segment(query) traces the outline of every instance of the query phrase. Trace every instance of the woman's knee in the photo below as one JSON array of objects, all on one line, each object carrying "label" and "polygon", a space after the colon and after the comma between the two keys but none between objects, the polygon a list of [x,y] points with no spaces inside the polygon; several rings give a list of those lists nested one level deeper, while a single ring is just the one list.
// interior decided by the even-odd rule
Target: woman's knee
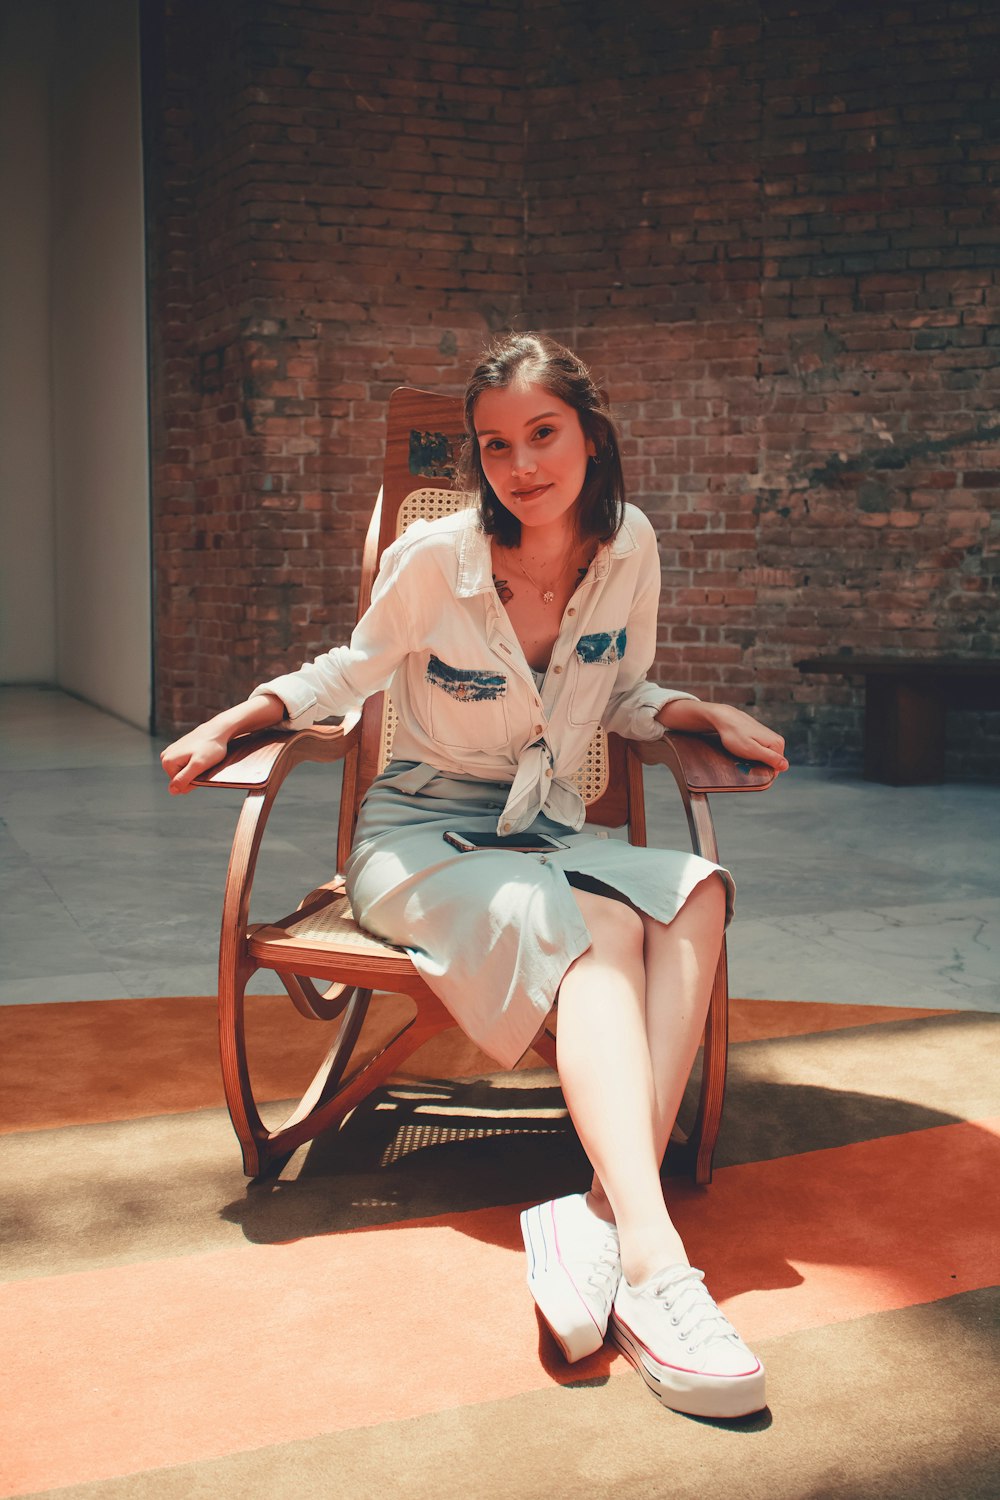
[{"label": "woman's knee", "polygon": [[714,874],[701,881],[687,897],[684,909],[689,915],[689,919],[698,925],[705,936],[716,938],[721,942],[725,930],[728,902],[728,893],[726,883],[721,875]]},{"label": "woman's knee", "polygon": [[721,920],[725,920],[728,903],[728,888],[725,877],[719,873],[713,873],[702,881],[695,889],[692,895],[700,898]]},{"label": "woman's knee", "polygon": [[662,937],[672,941],[684,939],[719,948],[724,937],[728,903],[727,888],[722,876],[712,875],[703,880],[690,892],[673,920],[665,924],[652,917],[643,917],[648,938],[656,943]]}]

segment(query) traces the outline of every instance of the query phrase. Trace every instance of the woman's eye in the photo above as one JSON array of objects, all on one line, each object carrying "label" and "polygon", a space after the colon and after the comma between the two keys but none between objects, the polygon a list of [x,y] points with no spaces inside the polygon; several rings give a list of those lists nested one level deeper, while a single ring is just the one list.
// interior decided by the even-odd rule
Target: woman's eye
[{"label": "woman's eye", "polygon": [[553,433],[556,430],[550,426],[542,426],[536,430],[535,437],[544,439]]},{"label": "woman's eye", "polygon": [[506,445],[498,437],[487,441],[484,452],[495,454],[501,451]]}]

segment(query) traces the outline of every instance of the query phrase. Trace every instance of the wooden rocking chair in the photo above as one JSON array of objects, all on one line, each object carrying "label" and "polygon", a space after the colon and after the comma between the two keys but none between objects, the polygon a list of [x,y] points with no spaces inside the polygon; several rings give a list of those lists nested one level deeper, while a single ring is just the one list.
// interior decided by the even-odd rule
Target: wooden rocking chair
[{"label": "wooden rocking chair", "polygon": [[[198,786],[246,789],[227,874],[221,930],[218,994],[221,1059],[225,1093],[248,1177],[278,1170],[297,1147],[339,1123],[429,1038],[455,1023],[404,952],[365,933],[354,921],[339,876],[313,892],[290,915],[270,924],[248,926],[251,886],[267,819],[282,782],[293,768],[303,762],[344,762],[336,866],[342,870],[350,849],[360,802],[372,779],[390,758],[394,716],[387,694],[370,697],[360,714],[336,727],[318,726],[295,732],[278,729],[237,739],[226,759],[195,782]],[[708,737],[678,734],[653,743],[628,742],[599,730],[578,777],[589,821],[611,827],[627,825],[631,843],[646,844],[642,766],[660,764],[673,773],[683,801],[694,851],[716,861],[717,847],[708,800],[709,793],[766,790],[774,773],[762,764],[738,762]],[[371,519],[363,555],[358,616],[366,609],[382,551],[415,518],[443,515],[469,502],[455,487],[456,457],[464,434],[461,401],[406,388],[395,391],[390,401],[383,488]],[[262,1121],[248,1068],[244,996],[249,978],[259,969],[274,971],[297,1011],[332,1028],[331,1046],[302,1100],[278,1129],[268,1129]],[[722,948],[705,1031],[700,1099],[690,1135],[675,1133],[668,1156],[669,1170],[688,1170],[698,1183],[709,1183],[726,1082],[728,1001],[726,951]],[[357,1045],[369,1006],[379,1004],[379,993],[410,996],[416,1011],[373,1055]],[[550,1022],[533,1046],[546,1063],[555,1064],[555,1035]]]}]

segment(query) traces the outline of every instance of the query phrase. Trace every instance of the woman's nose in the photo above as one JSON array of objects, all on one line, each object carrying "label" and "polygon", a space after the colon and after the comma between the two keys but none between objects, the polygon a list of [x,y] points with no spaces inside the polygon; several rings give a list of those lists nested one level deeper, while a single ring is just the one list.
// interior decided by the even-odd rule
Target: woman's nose
[{"label": "woman's nose", "polygon": [[535,463],[533,455],[528,447],[519,448],[515,447],[512,451],[511,466],[512,472],[516,475],[531,473],[535,468]]}]

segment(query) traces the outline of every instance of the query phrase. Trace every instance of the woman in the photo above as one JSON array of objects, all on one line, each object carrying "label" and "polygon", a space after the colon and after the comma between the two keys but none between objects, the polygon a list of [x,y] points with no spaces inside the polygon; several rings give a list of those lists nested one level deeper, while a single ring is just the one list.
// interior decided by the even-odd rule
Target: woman
[{"label": "woman", "polygon": [[[590,1189],[523,1213],[529,1289],[569,1361],[599,1349],[608,1332],[666,1406],[696,1415],[734,1418],[764,1406],[764,1370],[717,1308],[689,1260],[665,1205],[659,1170],[702,1030],[734,886],[728,872],[690,853],[636,848],[583,831],[584,805],[570,781],[598,724],[631,738],[655,739],[668,729],[717,732],[730,752],[784,770],[783,740],[743,712],[651,684],[660,580],[655,534],[645,515],[625,501],[617,433],[605,400],[579,358],[546,337],[517,333],[499,339],[473,373],[466,394],[466,477],[480,507],[412,527],[385,552],[370,606],[347,645],[273,681],[170,746],[161,757],[175,794],[222,757],[232,736],[287,720],[295,727],[353,708],[388,683],[399,717],[393,760],[365,797],[346,874],[352,909],[366,928],[404,947],[471,1039],[508,1067],[526,1051],[558,996],[557,1065],[566,1105],[595,1173]],[[457,852],[442,835],[455,832],[556,837],[564,846],[551,853]]]}]

